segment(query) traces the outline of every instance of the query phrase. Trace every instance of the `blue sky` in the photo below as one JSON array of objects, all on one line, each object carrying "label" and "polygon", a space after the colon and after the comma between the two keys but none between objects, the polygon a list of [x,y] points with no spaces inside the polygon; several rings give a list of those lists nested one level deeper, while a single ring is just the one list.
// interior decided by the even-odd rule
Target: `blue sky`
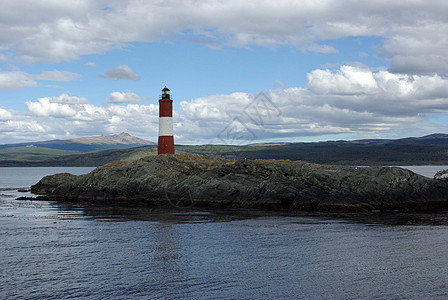
[{"label": "blue sky", "polygon": [[[174,100],[175,142],[186,144],[218,143],[243,144],[248,142],[315,141],[332,139],[393,138],[447,132],[448,88],[448,39],[447,4],[443,1],[410,1],[402,4],[368,0],[361,5],[354,1],[324,1],[316,3],[297,1],[165,1],[18,1],[6,4],[0,16],[0,88],[0,144],[76,137],[124,132],[153,141],[157,139],[158,111],[157,99],[165,83],[171,90]],[[247,139],[247,132],[254,133],[255,139]],[[260,92],[267,98],[262,102],[258,96]],[[262,122],[254,122],[254,112]]]}]

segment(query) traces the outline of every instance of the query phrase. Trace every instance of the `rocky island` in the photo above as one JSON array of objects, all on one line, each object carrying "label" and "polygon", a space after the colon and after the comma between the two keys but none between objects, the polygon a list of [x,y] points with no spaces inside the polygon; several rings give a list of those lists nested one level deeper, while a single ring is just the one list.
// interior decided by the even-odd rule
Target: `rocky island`
[{"label": "rocky island", "polygon": [[66,173],[47,176],[31,187],[33,193],[41,195],[40,199],[80,202],[138,205],[167,205],[224,208],[254,208],[272,210],[284,209],[300,211],[319,211],[323,212],[389,210],[407,211],[445,209],[448,207],[448,186],[446,182],[424,177],[408,170],[396,167],[354,167],[312,164],[303,161],[226,159],[216,157],[195,155],[161,155],[147,157],[133,161],[119,161],[99,167],[88,174],[77,176]]}]

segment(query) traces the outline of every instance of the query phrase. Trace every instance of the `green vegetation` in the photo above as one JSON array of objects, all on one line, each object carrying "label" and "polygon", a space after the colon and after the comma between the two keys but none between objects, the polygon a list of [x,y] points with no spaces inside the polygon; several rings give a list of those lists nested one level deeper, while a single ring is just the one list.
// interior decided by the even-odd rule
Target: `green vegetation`
[{"label": "green vegetation", "polygon": [[30,146],[26,147],[16,147],[4,149],[0,149],[0,160],[5,161],[16,161],[35,162],[42,161],[56,157],[75,154],[79,154],[81,152],[76,151],[60,150],[42,147]]},{"label": "green vegetation", "polygon": [[21,167],[30,166],[28,167],[41,166],[91,166],[91,167],[103,165],[111,162],[125,160],[134,160],[145,156],[157,154],[157,146],[149,146],[140,148],[124,149],[107,150],[73,154],[60,156],[60,155],[45,159],[31,161],[6,159],[7,155],[0,155],[0,166],[7,167],[17,166]]},{"label": "green vegetation", "polygon": [[63,140],[55,140],[36,142],[12,144],[6,144],[0,145],[0,150],[2,149],[22,147],[31,147],[48,148],[60,150],[64,150],[82,152],[87,152],[103,150],[118,149],[126,149],[149,145],[154,145],[155,143],[132,136],[126,133],[120,133],[122,134],[94,136]]}]

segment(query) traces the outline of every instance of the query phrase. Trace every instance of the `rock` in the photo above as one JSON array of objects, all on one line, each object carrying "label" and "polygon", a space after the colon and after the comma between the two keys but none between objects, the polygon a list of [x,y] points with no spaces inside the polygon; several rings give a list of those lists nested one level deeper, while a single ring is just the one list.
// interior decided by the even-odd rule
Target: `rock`
[{"label": "rock", "polygon": [[287,208],[311,210],[328,209],[332,207],[347,209],[387,209],[398,206],[406,208],[413,206],[402,203],[419,203],[418,207],[428,207],[428,201],[437,201],[442,207],[448,198],[448,186],[444,183],[418,175],[408,170],[395,167],[357,167],[335,166],[312,164],[300,161],[272,160],[234,160],[194,155],[169,155],[165,156],[154,156],[130,162],[116,162],[98,168],[88,174],[77,176],[64,173],[45,177],[31,188],[31,192],[61,199],[67,198],[85,201],[132,202],[165,205],[183,200],[194,205],[215,205],[237,207],[276,208]]},{"label": "rock", "polygon": [[21,197],[16,198],[16,200],[35,200],[38,198],[32,197],[25,197],[21,196]]},{"label": "rock", "polygon": [[448,169],[443,170],[439,171],[438,171],[434,176],[433,178],[437,180],[446,181],[448,180]]},{"label": "rock", "polygon": [[68,173],[61,173],[54,175],[45,177],[38,182],[38,184],[31,186],[31,192],[35,194],[41,195],[52,194],[53,190],[57,187],[68,184],[76,178],[76,176]]}]

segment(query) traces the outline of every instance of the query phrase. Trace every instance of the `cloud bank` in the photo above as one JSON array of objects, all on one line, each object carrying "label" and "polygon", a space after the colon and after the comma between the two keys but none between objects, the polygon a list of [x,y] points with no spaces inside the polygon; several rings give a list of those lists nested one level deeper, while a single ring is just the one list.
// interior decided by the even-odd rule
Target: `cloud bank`
[{"label": "cloud bank", "polygon": [[[418,75],[396,74],[384,69],[374,72],[366,67],[345,65],[336,70],[317,69],[307,74],[307,83],[305,87],[283,88],[265,91],[261,94],[235,93],[223,95],[214,95],[180,102],[180,110],[174,114],[174,128],[176,143],[194,144],[199,143],[236,143],[285,140],[290,141],[317,136],[327,136],[347,138],[357,138],[386,136],[391,132],[400,132],[405,136],[417,136],[430,133],[447,131],[448,127],[440,122],[448,112],[448,79],[439,75]],[[0,109],[0,131],[2,140],[16,138],[24,140],[55,138],[63,138],[67,135],[74,136],[82,136],[104,133],[128,132],[139,137],[156,140],[158,129],[158,105],[133,104],[119,105],[139,96],[132,93],[113,92],[109,97],[109,102],[100,106],[89,104],[86,98],[62,94],[56,97],[46,97],[26,102],[27,112],[20,112]],[[247,132],[240,132],[241,140],[232,139],[228,132],[230,127]]]},{"label": "cloud bank", "polygon": [[187,38],[193,42],[199,42],[211,48],[260,46],[273,48],[286,45],[297,47],[305,52],[336,53],[341,50],[325,43],[331,40],[363,36],[380,37],[383,42],[377,49],[380,56],[390,62],[390,71],[394,73],[431,73],[448,74],[448,58],[445,53],[448,48],[448,24],[446,14],[448,2],[442,0],[420,1],[375,1],[361,2],[349,0],[315,2],[311,1],[269,0],[252,0],[244,1],[234,0],[222,1],[218,0],[198,1],[193,0],[153,1],[123,0],[119,1],[87,0],[54,2],[17,0],[3,2],[0,14],[0,60],[19,59],[26,62],[63,61],[76,59],[83,55],[102,53],[112,48],[123,47],[132,42],[170,41],[180,38]]}]

